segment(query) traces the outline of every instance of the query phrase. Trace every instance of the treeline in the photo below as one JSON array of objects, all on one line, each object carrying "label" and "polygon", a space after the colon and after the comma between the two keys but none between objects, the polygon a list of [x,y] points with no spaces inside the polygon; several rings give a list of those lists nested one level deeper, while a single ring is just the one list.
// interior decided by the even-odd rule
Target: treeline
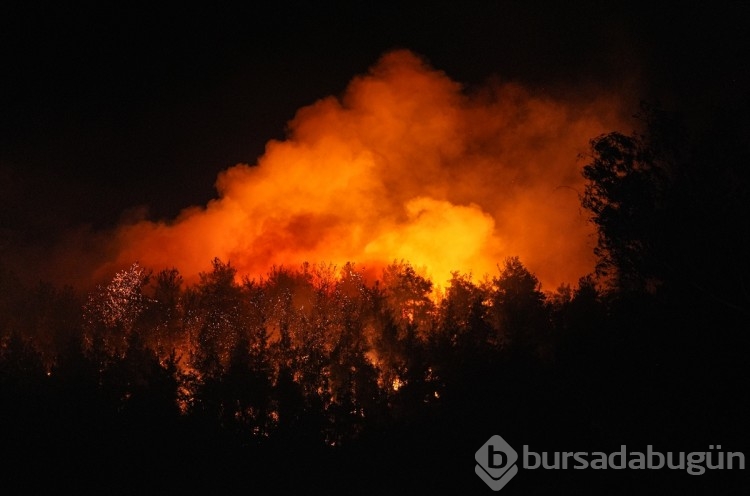
[{"label": "treeline", "polygon": [[[606,387],[596,371],[611,366],[615,340],[596,347],[608,333],[609,304],[589,276],[574,289],[563,287],[547,295],[517,257],[498,267],[498,274],[479,282],[457,272],[442,295],[436,297],[432,284],[405,262],[390,264],[376,283],[369,284],[353,263],[340,268],[309,266],[293,269],[276,268],[263,280],[238,282],[234,267],[217,259],[196,285],[186,287],[174,268],[151,274],[137,264],[116,274],[110,282],[83,298],[71,291],[42,286],[27,293],[22,312],[7,313],[0,357],[0,386],[4,426],[2,444],[13,456],[28,456],[29,467],[37,467],[40,459],[57,468],[83,453],[89,471],[116,476],[119,464],[165,470],[165,460],[178,461],[171,469],[189,478],[191,473],[215,474],[219,467],[251,457],[264,458],[272,453],[303,453],[314,460],[358,449],[392,458],[392,470],[405,469],[420,461],[400,457],[423,451],[429,433],[466,437],[465,442],[480,442],[497,419],[509,415],[509,424],[544,431],[546,413],[533,411],[553,399],[560,416],[564,405],[577,409],[565,396]],[[440,451],[464,440],[452,437],[432,440]],[[183,471],[197,460],[204,460],[191,470]],[[270,466],[260,477],[276,472]]]},{"label": "treeline", "polygon": [[[536,277],[514,256],[499,263],[497,273],[480,280],[458,272],[440,292],[405,260],[389,265],[377,281],[368,281],[357,265],[276,267],[262,280],[239,279],[230,261],[215,260],[197,284],[186,285],[177,270],[168,268],[152,273],[135,263],[89,294],[43,284],[26,289],[8,268],[0,268],[0,440],[6,474],[30,489],[67,488],[108,493],[158,492],[287,494],[316,487],[341,494],[430,492],[456,486],[467,492],[489,490],[473,473],[474,453],[492,434],[501,434],[516,450],[526,443],[550,451],[614,451],[624,444],[693,451],[720,444],[732,451],[747,451],[748,308],[745,224],[747,184],[735,173],[750,154],[740,141],[681,135],[680,128],[660,112],[646,108],[644,134],[609,134],[592,140],[590,163],[582,171],[589,183],[581,199],[599,233],[597,270],[571,286],[543,292]],[[749,485],[739,472],[692,477],[678,471],[596,475],[536,471],[517,486],[522,494],[558,489],[629,494],[646,486],[660,493],[720,484],[738,492]],[[695,200],[700,182],[724,196]]]},{"label": "treeline", "polygon": [[505,260],[497,275],[479,282],[456,272],[443,294],[436,294],[432,284],[406,262],[393,263],[383,271],[382,278],[369,285],[353,263],[340,268],[305,265],[296,269],[274,268],[265,279],[239,281],[232,265],[214,258],[211,271],[201,275],[200,283],[186,287],[177,269],[166,269],[152,275],[136,263],[84,298],[69,289],[57,290],[44,284],[22,296],[16,286],[14,311],[5,313],[1,360],[4,382],[36,380],[52,384],[67,377],[90,373],[89,381],[112,394],[113,409],[122,411],[138,400],[138,388],[149,388],[151,379],[173,384],[169,402],[182,414],[210,416],[223,427],[248,431],[241,437],[267,438],[301,413],[282,415],[283,408],[271,392],[290,387],[299,395],[299,405],[330,418],[320,426],[320,441],[335,446],[357,437],[362,422],[386,421],[389,416],[402,416],[451,396],[450,385],[474,367],[506,355],[542,366],[552,366],[564,358],[563,341],[573,337],[569,329],[596,331],[604,315],[603,301],[591,278],[583,278],[578,288],[561,287],[554,293],[544,294],[537,279],[516,257]]},{"label": "treeline", "polygon": [[[591,278],[584,278],[575,290],[565,287],[550,295],[542,292],[538,281],[517,258],[509,258],[494,277],[478,282],[456,272],[442,295],[436,296],[432,284],[405,262],[393,263],[383,271],[382,278],[370,285],[353,263],[340,268],[305,265],[297,269],[274,268],[265,280],[239,282],[232,264],[216,259],[197,285],[185,286],[175,268],[151,274],[137,264],[116,274],[110,282],[83,298],[70,289],[59,290],[43,285],[22,296],[19,291],[3,293],[20,298],[6,314],[0,352],[0,392],[3,404],[3,446],[15,456],[27,454],[32,462],[56,452],[50,463],[66,465],[66,453],[88,453],[101,473],[111,473],[111,460],[125,457],[179,459],[186,444],[216,460],[277,450],[303,451],[356,446],[364,439],[401,443],[434,420],[447,421],[446,411],[464,423],[484,411],[489,416],[498,394],[512,395],[507,386],[520,379],[511,377],[508,366],[535,375],[567,363],[582,367],[594,357],[572,356],[570,349],[601,331],[606,307]],[[519,383],[533,385],[525,375]]]}]

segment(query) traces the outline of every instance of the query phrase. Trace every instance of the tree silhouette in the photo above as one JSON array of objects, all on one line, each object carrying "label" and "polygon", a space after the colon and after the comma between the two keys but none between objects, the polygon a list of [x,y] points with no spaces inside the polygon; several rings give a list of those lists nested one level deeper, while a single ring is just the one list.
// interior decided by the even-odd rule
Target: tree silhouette
[{"label": "tree silhouette", "polygon": [[384,268],[382,276],[382,284],[380,288],[402,333],[411,328],[421,338],[425,338],[432,330],[434,310],[434,305],[430,297],[433,287],[432,281],[418,274],[412,265],[403,261],[397,262],[395,261]]},{"label": "tree silhouette", "polygon": [[151,280],[151,286],[143,289],[148,291],[149,296],[146,300],[144,309],[139,320],[138,326],[147,345],[161,354],[166,355],[178,348],[185,348],[188,343],[185,343],[184,328],[183,278],[176,268],[160,270]]},{"label": "tree silhouette", "polygon": [[601,275],[613,277],[617,285],[624,288],[643,289],[650,278],[661,278],[664,269],[659,264],[658,251],[659,235],[663,226],[664,200],[667,194],[667,171],[660,161],[659,152],[644,136],[628,136],[618,133],[611,133],[592,140],[593,161],[583,169],[583,175],[588,181],[581,204],[592,212],[592,220],[598,229],[599,237],[595,252],[599,259],[597,269]]},{"label": "tree silhouette", "polygon": [[270,366],[265,345],[252,348],[248,337],[242,336],[235,344],[226,370],[221,378],[221,424],[233,432],[239,442],[248,443],[264,439],[272,433],[273,429],[270,400],[272,387]]},{"label": "tree silhouette", "polygon": [[549,320],[546,314],[545,297],[538,279],[523,265],[518,257],[508,257],[500,269],[500,274],[492,279],[493,288],[490,297],[492,301],[492,314],[496,327],[500,334],[501,345],[515,355],[535,355],[539,357],[543,354],[549,327]]}]

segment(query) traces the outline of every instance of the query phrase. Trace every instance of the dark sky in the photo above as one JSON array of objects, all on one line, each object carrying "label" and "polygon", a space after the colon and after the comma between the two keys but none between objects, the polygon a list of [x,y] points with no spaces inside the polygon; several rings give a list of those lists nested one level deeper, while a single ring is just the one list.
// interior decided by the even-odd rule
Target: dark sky
[{"label": "dark sky", "polygon": [[203,204],[213,196],[216,173],[239,162],[254,163],[269,139],[283,137],[285,124],[299,108],[331,94],[339,94],[353,76],[365,72],[386,50],[405,47],[423,56],[436,68],[470,87],[494,76],[549,91],[626,86],[643,98],[655,98],[699,114],[711,106],[738,101],[747,102],[749,8],[741,3],[702,3],[679,10],[663,2],[540,2],[410,2],[400,7],[375,1],[295,2],[249,2],[237,9],[220,9],[210,4],[165,6],[159,4],[108,6],[103,1],[89,6],[44,6],[26,2],[4,5],[0,17],[0,208],[0,248],[54,240],[57,234],[84,223],[99,228],[113,225],[130,209],[147,204],[151,218],[171,218],[186,206]]}]

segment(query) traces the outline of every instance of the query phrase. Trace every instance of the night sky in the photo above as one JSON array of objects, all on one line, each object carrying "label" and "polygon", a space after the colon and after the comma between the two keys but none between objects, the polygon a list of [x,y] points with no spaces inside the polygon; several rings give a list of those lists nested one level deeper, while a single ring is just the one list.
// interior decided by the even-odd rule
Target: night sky
[{"label": "night sky", "polygon": [[640,99],[657,100],[698,122],[720,105],[747,106],[750,7],[739,2],[702,4],[676,8],[663,3],[601,2],[547,3],[494,1],[440,3],[410,2],[404,6],[386,6],[381,2],[250,2],[234,11],[207,5],[173,7],[95,4],[90,6],[5,4],[0,15],[0,58],[3,68],[0,86],[0,253],[2,257],[31,246],[52,246],[63,233],[85,226],[95,231],[113,226],[128,216],[141,215],[155,220],[172,218],[188,205],[202,205],[215,196],[216,173],[240,162],[253,164],[270,139],[283,139],[287,123],[300,108],[326,96],[340,94],[353,76],[365,72],[384,52],[397,48],[409,49],[469,89],[490,79],[514,81],[534,90],[585,97],[589,88],[610,88],[635,104]]}]

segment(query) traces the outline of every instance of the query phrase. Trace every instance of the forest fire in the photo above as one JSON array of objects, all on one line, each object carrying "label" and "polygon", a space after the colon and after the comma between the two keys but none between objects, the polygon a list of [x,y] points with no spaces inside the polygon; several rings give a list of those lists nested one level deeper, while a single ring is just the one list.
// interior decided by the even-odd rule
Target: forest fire
[{"label": "forest fire", "polygon": [[[750,449],[747,351],[750,347],[749,176],[750,142],[749,2],[658,4],[562,2],[543,7],[523,2],[401,2],[246,2],[229,8],[116,5],[104,2],[86,9],[17,2],[3,9],[0,175],[0,470],[5,487],[32,494],[305,494],[321,486],[328,495],[481,493],[501,468],[517,493],[647,494],[750,494],[744,460]],[[627,445],[637,454],[681,454],[644,467],[643,458],[568,473],[556,463],[558,453],[621,454]],[[543,457],[541,465],[510,460],[516,449]],[[723,453],[734,454],[735,466],[714,462]]]},{"label": "forest fire", "polygon": [[342,264],[351,261],[375,274],[394,260],[406,260],[441,288],[456,270],[479,277],[497,272],[497,264],[508,256],[520,256],[547,289],[573,282],[593,269],[593,227],[581,213],[578,195],[583,181],[577,156],[586,149],[588,139],[614,127],[618,113],[613,100],[592,98],[584,106],[533,95],[514,84],[496,84],[471,94],[408,51],[388,52],[367,74],[354,78],[341,98],[328,97],[300,110],[290,123],[286,141],[270,141],[256,165],[239,164],[221,173],[216,182],[218,197],[203,207],[189,207],[171,222],[140,221],[119,227],[108,251],[114,254],[94,275],[101,281],[135,261],[155,270],[175,266],[188,282],[194,282],[215,256],[231,262],[240,276],[263,277],[272,266],[296,267],[305,262]]}]

